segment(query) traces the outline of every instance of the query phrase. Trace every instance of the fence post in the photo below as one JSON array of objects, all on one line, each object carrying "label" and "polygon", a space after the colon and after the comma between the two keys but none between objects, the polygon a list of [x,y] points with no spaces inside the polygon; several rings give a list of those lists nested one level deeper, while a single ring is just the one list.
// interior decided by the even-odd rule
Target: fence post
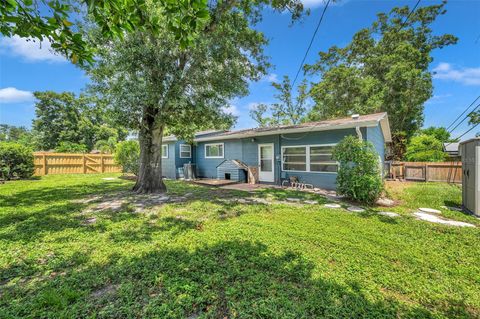
[{"label": "fence post", "polygon": [[102,153],[100,158],[101,160],[101,173],[104,173],[104,158]]},{"label": "fence post", "polygon": [[85,175],[87,170],[86,163],[86,158],[85,154],[82,155],[83,163],[83,172]]},{"label": "fence post", "polygon": [[425,163],[425,182],[428,182],[429,178],[428,177],[428,171],[429,167],[428,163]]},{"label": "fence post", "polygon": [[47,173],[47,164],[46,155],[47,154],[43,153],[43,165],[42,169],[43,171],[43,175],[46,175]]}]

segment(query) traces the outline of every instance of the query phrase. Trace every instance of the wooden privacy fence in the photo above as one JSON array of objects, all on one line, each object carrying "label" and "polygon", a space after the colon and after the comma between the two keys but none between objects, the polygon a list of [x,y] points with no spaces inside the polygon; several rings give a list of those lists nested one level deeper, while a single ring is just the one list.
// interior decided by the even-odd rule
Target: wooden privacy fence
[{"label": "wooden privacy fence", "polygon": [[415,181],[424,181],[458,183],[462,183],[462,162],[392,162],[390,165],[390,177],[395,179],[398,178]]},{"label": "wooden privacy fence", "polygon": [[65,153],[57,153],[35,152],[34,157],[35,171],[34,175],[38,176],[50,174],[81,174],[122,172],[121,166],[114,164],[113,155],[107,154],[87,154]]}]

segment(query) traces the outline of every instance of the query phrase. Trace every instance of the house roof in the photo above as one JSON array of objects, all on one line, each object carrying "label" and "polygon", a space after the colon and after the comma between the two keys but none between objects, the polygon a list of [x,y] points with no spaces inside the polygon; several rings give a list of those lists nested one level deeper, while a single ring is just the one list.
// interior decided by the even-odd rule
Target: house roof
[{"label": "house roof", "polygon": [[452,155],[456,156],[459,155],[459,147],[460,143],[456,142],[452,143],[443,143],[443,147],[445,152],[452,156]]},{"label": "house roof", "polygon": [[[284,125],[272,127],[267,127],[246,129],[230,131],[208,131],[208,133],[202,132],[196,133],[194,139],[196,142],[244,138],[276,134],[299,133],[303,133],[315,131],[323,131],[341,129],[360,127],[372,127],[380,125],[385,141],[386,142],[391,142],[391,135],[387,112],[373,114],[361,115],[357,117],[347,117],[336,119],[303,123],[296,125]],[[175,141],[177,140],[175,136],[169,136],[164,138],[164,141]]]}]

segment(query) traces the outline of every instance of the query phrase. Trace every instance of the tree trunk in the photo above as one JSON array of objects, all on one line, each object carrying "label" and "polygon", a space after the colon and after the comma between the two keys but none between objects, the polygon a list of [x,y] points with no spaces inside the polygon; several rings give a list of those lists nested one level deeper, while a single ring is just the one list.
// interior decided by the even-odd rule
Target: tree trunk
[{"label": "tree trunk", "polygon": [[140,164],[138,178],[133,190],[137,193],[162,193],[166,192],[166,187],[162,179],[162,157],[161,153],[164,125],[157,121],[154,110],[147,109],[144,113],[142,121],[142,126],[139,133],[140,153]]}]

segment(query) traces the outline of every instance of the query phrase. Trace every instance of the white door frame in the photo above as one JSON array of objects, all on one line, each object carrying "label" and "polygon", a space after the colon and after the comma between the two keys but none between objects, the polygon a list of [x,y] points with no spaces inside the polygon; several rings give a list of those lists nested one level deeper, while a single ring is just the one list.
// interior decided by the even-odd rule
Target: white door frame
[{"label": "white door frame", "polygon": [[[259,175],[259,181],[268,182],[274,182],[275,180],[275,150],[274,143],[261,143],[263,144],[258,144],[258,159],[259,171],[258,169]],[[261,147],[265,147],[263,146],[271,146],[272,150],[272,159],[271,157],[272,165],[272,171],[270,172],[262,172],[261,169]]]}]

